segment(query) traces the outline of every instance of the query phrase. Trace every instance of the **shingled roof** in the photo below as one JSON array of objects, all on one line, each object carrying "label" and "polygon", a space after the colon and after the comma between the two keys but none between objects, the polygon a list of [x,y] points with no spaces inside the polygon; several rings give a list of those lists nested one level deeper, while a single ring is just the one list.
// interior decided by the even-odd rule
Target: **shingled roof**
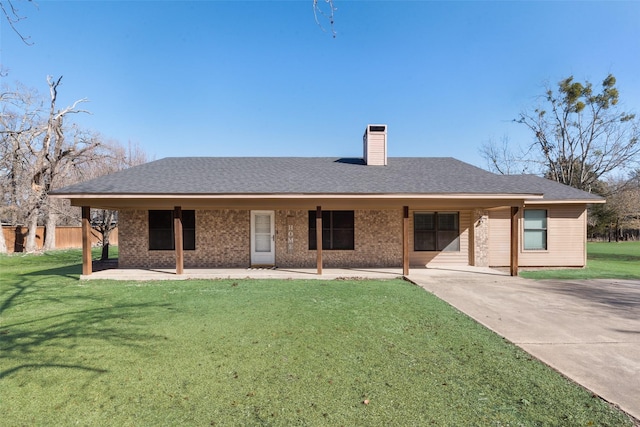
[{"label": "shingled roof", "polygon": [[556,201],[579,200],[590,201],[596,203],[605,200],[597,195],[580,190],[558,182],[543,178],[539,176],[528,174],[510,175],[501,176],[514,188],[519,188],[528,190],[528,192],[533,192],[543,194],[543,201]]},{"label": "shingled roof", "polygon": [[469,194],[479,195],[500,194],[523,194],[542,195],[549,200],[599,200],[599,197],[541,178],[529,175],[507,176],[497,175],[453,158],[389,158],[387,166],[368,166],[359,158],[246,157],[245,157],[169,157],[57,190],[52,193],[59,196],[98,195],[262,195],[268,194],[379,195],[397,194],[414,195],[430,194],[434,195]]}]

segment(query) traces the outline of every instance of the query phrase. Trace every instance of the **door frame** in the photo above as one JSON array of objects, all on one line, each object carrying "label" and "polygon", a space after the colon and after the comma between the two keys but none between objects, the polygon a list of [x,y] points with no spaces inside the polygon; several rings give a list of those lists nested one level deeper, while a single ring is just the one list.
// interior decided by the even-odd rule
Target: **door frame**
[{"label": "door frame", "polygon": [[[250,254],[251,266],[275,266],[275,210],[250,210],[250,232],[251,234],[250,239],[251,243]],[[256,215],[265,215],[265,214],[270,216],[270,232],[271,250],[268,252],[256,252],[255,231],[255,221]]]}]

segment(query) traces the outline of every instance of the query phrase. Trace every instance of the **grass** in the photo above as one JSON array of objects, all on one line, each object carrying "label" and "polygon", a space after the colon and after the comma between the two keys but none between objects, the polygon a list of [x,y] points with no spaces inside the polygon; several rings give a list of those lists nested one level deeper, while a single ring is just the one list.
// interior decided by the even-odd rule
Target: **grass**
[{"label": "grass", "polygon": [[530,271],[524,271],[520,274],[524,277],[534,279],[600,279],[604,278],[617,279],[640,279],[640,242],[620,242],[616,243],[588,243],[587,248],[587,266],[583,269],[544,270]]},{"label": "grass", "polygon": [[0,256],[0,293],[0,407],[3,425],[138,425],[411,426],[509,426],[631,426],[631,421],[623,414],[423,290],[403,281],[329,281],[206,280],[145,282],[78,281],[80,252],[66,251],[37,256]]}]

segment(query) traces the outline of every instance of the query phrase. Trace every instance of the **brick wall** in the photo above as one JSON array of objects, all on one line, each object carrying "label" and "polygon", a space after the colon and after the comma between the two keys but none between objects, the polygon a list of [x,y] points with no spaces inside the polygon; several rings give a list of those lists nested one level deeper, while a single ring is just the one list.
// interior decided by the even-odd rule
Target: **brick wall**
[{"label": "brick wall", "polygon": [[[250,267],[250,210],[197,210],[196,215],[196,250],[184,252],[184,268],[217,268],[222,267],[239,268]],[[323,251],[323,265],[328,268],[335,267],[402,267],[402,214],[400,210],[355,210],[355,250],[343,251]],[[175,268],[175,253],[171,251],[148,251],[148,212],[143,210],[124,210],[120,212],[119,255],[119,266],[126,268]],[[277,210],[275,214],[276,248],[276,266],[286,268],[316,268],[316,250],[308,250],[308,210]]]},{"label": "brick wall", "polygon": [[[355,228],[354,232],[355,246],[354,250],[323,250],[323,266],[328,268],[337,267],[402,267],[402,212],[398,210],[354,210]],[[289,210],[287,211],[276,211],[276,264],[280,267],[316,268],[317,251],[308,249],[308,210]]]},{"label": "brick wall", "polygon": [[[196,215],[196,249],[184,251],[184,268],[191,268],[248,267],[250,263],[250,232],[249,211],[243,210],[197,210]],[[126,268],[175,268],[175,251],[148,251],[148,211],[136,210],[123,211],[119,212],[121,224],[120,231],[119,266]]]},{"label": "brick wall", "polygon": [[194,267],[213,268],[225,267],[234,268],[245,268],[250,266],[250,210],[198,210],[196,214],[196,251],[185,251],[185,267],[190,268]]},{"label": "brick wall", "polygon": [[120,242],[119,247],[119,257],[118,261],[119,267],[134,267],[147,268],[151,267],[150,259],[148,253],[148,215],[147,211],[139,210],[121,210],[119,213],[119,223],[120,231],[119,238]]}]

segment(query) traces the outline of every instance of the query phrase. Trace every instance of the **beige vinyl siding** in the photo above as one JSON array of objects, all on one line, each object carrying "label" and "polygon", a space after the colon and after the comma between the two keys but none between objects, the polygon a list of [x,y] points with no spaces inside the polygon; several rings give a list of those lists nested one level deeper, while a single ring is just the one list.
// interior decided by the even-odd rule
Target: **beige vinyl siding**
[{"label": "beige vinyl siding", "polygon": [[583,267],[586,262],[586,206],[567,205],[555,207],[534,206],[535,209],[548,209],[547,236],[547,251],[520,251],[520,265],[533,267],[544,266],[554,266]]},{"label": "beige vinyl siding", "polygon": [[[586,263],[586,205],[536,205],[529,208],[534,209],[547,209],[547,250],[523,250],[522,241],[523,235],[522,212],[519,221],[519,267],[583,267]],[[495,267],[509,266],[510,236],[510,210],[506,208],[490,212],[489,241],[490,266]]]},{"label": "beige vinyl siding", "polygon": [[384,135],[373,134],[369,134],[368,139],[368,150],[367,163],[370,165],[385,165],[386,153],[385,139]]},{"label": "beige vinyl siding", "polygon": [[504,266],[510,266],[510,207],[505,209],[493,210],[489,212],[489,265],[493,267]]},{"label": "beige vinyl siding", "polygon": [[386,140],[386,132],[368,132],[367,135],[364,148],[365,152],[365,163],[368,165],[387,165]]},{"label": "beige vinyl siding", "polygon": [[409,234],[410,266],[429,266],[433,267],[439,265],[469,265],[469,229],[471,222],[471,211],[457,211],[453,209],[445,210],[441,212],[459,212],[460,247],[460,251],[414,251],[414,236],[413,232],[414,228],[414,212],[428,212],[428,210],[410,210],[409,215]]}]

